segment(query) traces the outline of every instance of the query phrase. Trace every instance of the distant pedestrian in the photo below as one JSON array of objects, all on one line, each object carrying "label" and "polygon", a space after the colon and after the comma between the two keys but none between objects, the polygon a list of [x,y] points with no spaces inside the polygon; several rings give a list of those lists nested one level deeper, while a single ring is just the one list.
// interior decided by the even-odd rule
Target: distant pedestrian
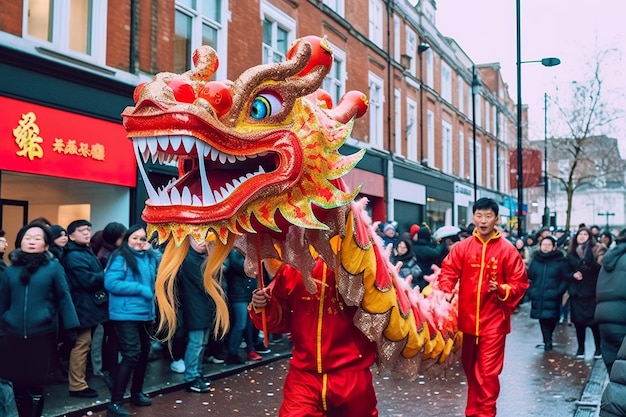
[{"label": "distant pedestrian", "polygon": [[617,236],[615,246],[605,254],[599,274],[596,289],[596,299],[597,303],[594,318],[599,327],[603,359],[607,368],[610,373],[618,351],[626,334],[626,255],[626,228]]},{"label": "distant pedestrian", "polygon": [[539,320],[545,351],[553,350],[553,333],[559,320],[562,298],[567,286],[567,263],[563,254],[557,249],[556,240],[553,236],[548,236],[541,240],[540,246],[529,266],[528,271],[530,286],[527,293],[531,303],[530,317]]},{"label": "distant pedestrian", "polygon": [[60,261],[62,257],[63,251],[69,240],[66,229],[59,225],[53,225],[48,227],[54,238],[53,242],[50,246],[49,251],[53,254],[56,259]]},{"label": "distant pedestrian", "polygon": [[396,255],[392,257],[392,264],[402,263],[399,275],[403,278],[411,277],[411,286],[414,287],[418,286],[420,290],[427,286],[428,282],[423,278],[423,274],[412,248],[410,239],[406,238],[400,238],[397,243],[396,251]]},{"label": "distant pedestrian", "polygon": [[576,354],[577,358],[584,358],[585,350],[586,328],[591,327],[595,344],[595,352],[594,357],[598,358],[602,357],[599,327],[594,321],[594,317],[596,306],[596,285],[606,247],[602,244],[597,243],[586,227],[580,227],[571,241],[567,257],[570,273],[568,277],[569,282],[568,291],[569,295],[571,320],[576,328],[578,346]]},{"label": "distant pedestrian", "polygon": [[513,245],[501,236],[495,226],[499,223],[499,204],[490,198],[481,198],[473,204],[473,222],[476,226],[472,236],[457,243],[451,247],[450,252],[443,262],[441,272],[435,285],[445,293],[456,296],[455,289],[458,282],[458,327],[463,333],[462,356],[461,360],[468,384],[466,415],[488,417],[496,415],[496,403],[500,390],[499,376],[503,368],[506,336],[511,330],[511,312],[523,297],[528,285],[526,268],[518,252]]}]

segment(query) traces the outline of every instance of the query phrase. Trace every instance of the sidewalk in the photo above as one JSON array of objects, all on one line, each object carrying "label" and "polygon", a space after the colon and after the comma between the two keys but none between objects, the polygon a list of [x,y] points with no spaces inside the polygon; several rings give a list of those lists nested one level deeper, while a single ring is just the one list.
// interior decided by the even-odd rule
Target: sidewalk
[{"label": "sidewalk", "polygon": [[[554,417],[598,417],[601,394],[608,380],[607,372],[602,360],[594,359],[593,339],[589,329],[586,344],[587,357],[583,360],[574,358],[577,346],[574,326],[558,325],[554,337],[555,345],[553,351],[543,351],[538,321],[529,318],[529,304],[521,305],[521,311],[512,317],[512,332],[507,339],[504,370],[501,376],[501,393],[498,402],[498,415],[509,417],[549,416]],[[100,397],[95,399],[81,399],[69,397],[66,383],[47,386],[46,405],[43,417],[83,417],[92,412],[104,410],[110,398],[108,391],[98,376],[90,377],[90,385],[100,393]],[[416,389],[415,397],[422,400],[413,400],[407,405],[410,410],[408,415],[418,410],[427,411],[422,403],[426,396],[435,395],[440,405],[445,405],[448,411],[456,408],[462,413],[465,404],[466,386],[460,365],[455,367],[458,371],[458,376],[442,381],[416,386],[407,383],[407,389]],[[162,359],[150,363],[144,390],[153,397],[182,389],[184,385],[182,375],[174,373],[169,369],[170,361]],[[244,370],[273,362],[291,356],[291,343],[285,339],[284,343],[269,346],[273,350],[257,362],[247,362],[243,365],[204,364],[205,375],[214,380],[240,373]],[[396,396],[391,392],[382,392],[378,395],[381,407],[389,395]],[[428,392],[429,388],[436,388],[434,392]]]},{"label": "sidewalk", "polygon": [[[67,383],[59,384],[53,384],[46,386],[46,396],[43,417],[81,417],[89,415],[93,412],[104,410],[109,402],[111,395],[99,376],[91,376],[88,380],[91,387],[99,392],[99,398],[85,399],[69,397]],[[144,385],[144,391],[154,397],[158,395],[184,389],[183,375],[170,371],[170,361],[165,359],[159,359],[151,362],[150,361]],[[291,343],[285,336],[283,342],[269,346],[272,352],[262,355],[263,359],[259,361],[248,361],[244,364],[238,365],[216,364],[204,363],[205,376],[214,379],[223,378],[233,374],[291,356]]]}]

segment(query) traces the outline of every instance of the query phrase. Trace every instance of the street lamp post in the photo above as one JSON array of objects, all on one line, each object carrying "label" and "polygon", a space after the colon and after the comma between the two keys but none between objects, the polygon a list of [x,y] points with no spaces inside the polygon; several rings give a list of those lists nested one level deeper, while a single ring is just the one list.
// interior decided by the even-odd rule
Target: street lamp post
[{"label": "street lamp post", "polygon": [[518,238],[523,235],[525,220],[523,214],[523,164],[522,141],[523,136],[522,121],[522,106],[521,83],[521,65],[525,63],[531,63],[538,62],[547,67],[555,66],[560,64],[560,59],[552,57],[539,60],[525,61],[521,61],[521,17],[520,6],[521,0],[516,0],[517,45],[517,136],[517,190],[518,206],[517,210],[518,224]]},{"label": "street lamp post", "polygon": [[429,44],[423,42],[418,45],[417,53],[419,58],[420,72],[420,95],[419,93],[420,105],[419,131],[420,139],[419,138],[420,146],[420,163],[424,164],[424,157],[423,136],[424,138],[423,129],[423,118],[424,114],[423,107],[423,84],[424,86],[423,77],[423,71],[422,54],[431,47]]},{"label": "street lamp post", "polygon": [[598,216],[605,216],[606,218],[606,229],[608,232],[609,228],[609,217],[615,215],[615,213],[609,212],[607,211],[603,213],[598,213]]},{"label": "street lamp post", "polygon": [[550,224],[550,207],[548,207],[548,93],[543,93],[543,227],[548,227]]},{"label": "street lamp post", "polygon": [[479,91],[480,87],[480,84],[477,77],[475,65],[472,65],[472,84],[471,88],[472,96],[472,121],[473,143],[473,181],[474,201],[476,201],[478,197],[477,194],[477,158],[476,153],[477,153],[476,130],[476,95]]}]

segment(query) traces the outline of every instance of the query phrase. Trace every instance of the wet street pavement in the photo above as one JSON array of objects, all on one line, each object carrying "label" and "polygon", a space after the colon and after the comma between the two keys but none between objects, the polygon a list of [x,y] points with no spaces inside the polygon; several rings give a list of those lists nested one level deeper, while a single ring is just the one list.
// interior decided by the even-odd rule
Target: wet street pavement
[{"label": "wet street pavement", "polygon": [[[591,416],[598,415],[593,405],[600,398],[585,397],[583,393],[593,373],[601,385],[606,382],[606,371],[601,361],[593,359],[594,347],[590,332],[586,347],[587,357],[583,360],[575,358],[576,340],[573,326],[559,325],[556,330],[554,351],[545,352],[541,344],[541,335],[537,321],[528,318],[529,305],[523,305],[520,312],[513,317],[513,332],[508,336],[504,370],[501,379],[502,390],[498,403],[498,415],[507,417],[548,416],[554,417]],[[187,393],[180,383],[170,382],[159,390],[152,390],[153,405],[149,407],[128,407],[136,417],[184,416],[277,416],[282,396],[282,387],[289,364],[287,356],[281,359],[280,349],[274,348],[274,357],[268,356],[265,362],[256,367],[232,368],[225,365],[208,365],[213,382],[211,392],[206,394]],[[415,381],[402,379],[383,371],[374,376],[380,417],[424,416],[464,416],[466,388],[465,377],[458,362],[446,370],[446,376],[434,379],[419,378]],[[106,416],[101,403],[72,412],[46,414],[46,416]],[[219,366],[230,375],[219,372]]]}]

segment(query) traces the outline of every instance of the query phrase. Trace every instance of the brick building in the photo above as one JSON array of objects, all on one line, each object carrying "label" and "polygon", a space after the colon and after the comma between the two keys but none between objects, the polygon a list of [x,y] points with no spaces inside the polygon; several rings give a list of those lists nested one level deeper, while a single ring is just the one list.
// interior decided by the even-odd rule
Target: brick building
[{"label": "brick building", "polygon": [[[42,120],[43,158],[19,159],[12,164],[0,163],[1,225],[20,224],[31,217],[44,216],[60,223],[77,216],[91,218],[96,229],[113,220],[132,224],[139,219],[145,195],[119,115],[126,105],[132,105],[133,88],[159,71],[183,72],[191,66],[191,54],[200,44],[209,44],[219,53],[218,79],[234,79],[247,68],[262,63],[281,61],[295,38],[312,34],[327,37],[334,50],[335,63],[323,86],[336,101],[347,90],[361,90],[370,97],[369,114],[358,120],[343,152],[350,153],[366,147],[366,155],[346,181],[352,186],[364,184],[362,193],[369,198],[373,220],[396,220],[403,232],[413,223],[427,222],[434,229],[445,224],[468,224],[472,201],[486,195],[500,201],[503,224],[507,222],[516,203],[511,194],[509,155],[515,145],[515,109],[497,63],[475,64],[458,43],[437,31],[435,1],[381,0],[207,0],[86,0],[82,2],[27,0],[5,4],[0,13],[0,101],[1,111],[14,110],[0,125],[3,152],[15,153],[12,132],[23,114],[31,112]],[[107,157],[102,161],[52,151],[53,137],[93,144],[104,141],[99,137],[101,124],[112,129],[107,135]],[[176,171],[173,167],[154,165],[148,170],[151,178],[166,183]],[[130,159],[115,160],[114,156],[129,151]],[[79,167],[73,172],[66,172],[66,166]],[[67,120],[59,125],[45,120]],[[123,171],[122,175],[102,174]]]}]

